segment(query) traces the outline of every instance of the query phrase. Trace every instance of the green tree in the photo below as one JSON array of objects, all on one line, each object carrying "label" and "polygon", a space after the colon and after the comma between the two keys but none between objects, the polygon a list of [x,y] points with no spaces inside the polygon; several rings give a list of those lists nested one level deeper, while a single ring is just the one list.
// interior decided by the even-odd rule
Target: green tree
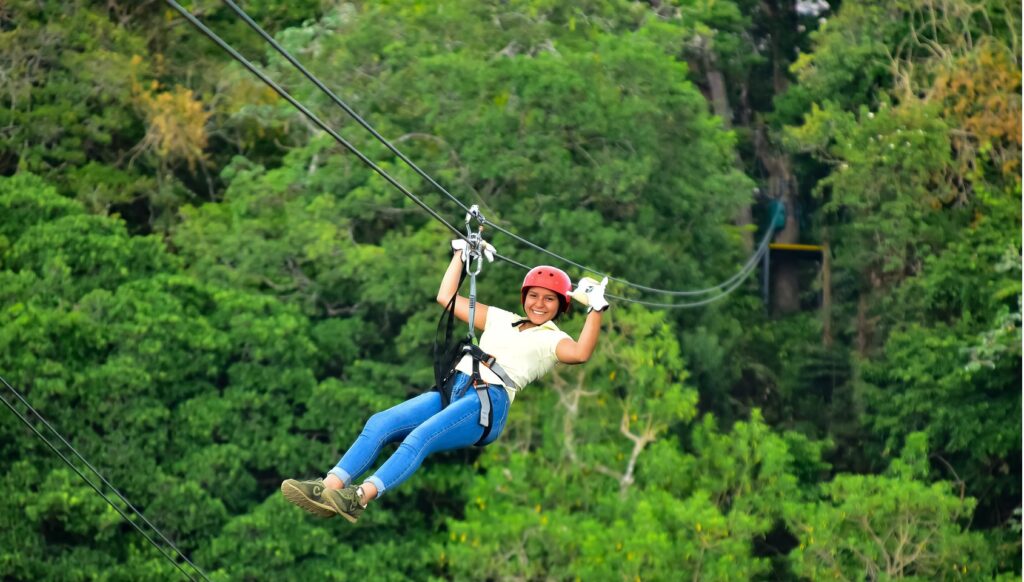
[{"label": "green tree", "polygon": [[[1019,502],[1020,480],[999,477],[1017,472],[1020,426],[1014,411],[1020,411],[1020,357],[1013,338],[1019,338],[1019,284],[1020,179],[1011,169],[1018,165],[1019,137],[1004,130],[1006,124],[1019,126],[1019,118],[985,119],[965,99],[983,98],[997,109],[1019,101],[1020,76],[1012,64],[1020,55],[1008,27],[1018,16],[1003,3],[951,3],[934,12],[921,2],[845,2],[839,15],[815,35],[817,49],[794,65],[802,86],[791,99],[807,99],[803,122],[788,129],[792,145],[829,166],[831,172],[816,185],[835,257],[841,311],[851,324],[844,332],[859,366],[853,382],[880,459],[912,431],[926,430],[933,445],[937,475],[964,482],[989,516],[983,522],[1002,522]],[[852,84],[865,78],[844,74],[838,62],[852,63],[864,71],[888,70],[860,92]],[[990,358],[977,358],[979,345],[994,345]],[[853,49],[842,43],[857,38]]]},{"label": "green tree", "polygon": [[786,510],[793,529],[801,543],[789,556],[797,572],[812,579],[870,580],[955,580],[989,578],[995,572],[992,554],[982,534],[965,530],[962,523],[974,510],[974,500],[954,495],[948,483],[938,482],[930,485],[925,482],[928,466],[926,438],[919,432],[910,436],[900,458],[893,461],[887,475],[861,475],[839,474],[822,488],[823,501],[804,504],[786,504]]}]

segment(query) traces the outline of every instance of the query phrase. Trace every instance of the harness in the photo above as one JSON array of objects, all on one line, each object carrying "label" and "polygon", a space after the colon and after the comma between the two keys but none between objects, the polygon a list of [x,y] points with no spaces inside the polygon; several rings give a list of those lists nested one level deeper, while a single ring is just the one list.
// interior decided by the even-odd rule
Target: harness
[{"label": "harness", "polygon": [[[435,384],[432,389],[441,392],[442,406],[446,407],[450,404],[457,366],[464,356],[469,355],[472,361],[471,381],[481,403],[479,423],[485,430],[475,445],[482,446],[489,436],[493,426],[493,409],[488,390],[489,386],[481,377],[480,364],[487,366],[509,388],[516,386],[493,356],[483,351],[478,345],[474,327],[476,306],[476,277],[482,269],[482,235],[484,219],[474,204],[466,215],[467,243],[465,269],[461,272],[458,286],[448,305],[440,317],[433,347]],[[468,274],[470,281],[469,300],[468,335],[453,345],[451,343],[455,317],[454,312],[458,291]],[[480,225],[477,231],[473,232],[469,222],[475,218]],[[439,349],[438,337],[444,329],[444,338]]]}]

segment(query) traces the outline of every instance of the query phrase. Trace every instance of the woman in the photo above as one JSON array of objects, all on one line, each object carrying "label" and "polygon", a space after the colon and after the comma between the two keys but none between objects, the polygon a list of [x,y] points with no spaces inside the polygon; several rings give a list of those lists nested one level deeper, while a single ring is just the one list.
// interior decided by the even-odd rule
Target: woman
[{"label": "woman", "polygon": [[[592,354],[599,334],[602,313],[609,306],[604,297],[605,280],[600,283],[585,277],[573,293],[569,277],[559,269],[542,265],[531,270],[523,280],[521,299],[525,319],[502,309],[476,303],[474,325],[481,330],[480,348],[495,358],[505,380],[482,363],[479,368],[493,415],[489,434],[481,423],[481,396],[471,385],[472,361],[468,354],[457,364],[449,405],[443,406],[442,394],[435,390],[421,394],[371,417],[357,439],[325,478],[311,481],[285,480],[281,488],[286,499],[317,516],[328,517],[338,514],[354,523],[370,501],[405,481],[430,453],[492,443],[502,432],[510,405],[518,391],[550,370],[556,363],[577,364],[586,362]],[[437,302],[446,307],[457,292],[464,259],[466,242],[459,239],[451,242],[454,254],[440,285]],[[552,322],[568,310],[572,297],[589,307],[589,314],[578,339],[574,340]],[[373,475],[358,486],[352,480],[370,468],[384,445],[401,440],[397,450]],[[469,298],[457,296],[454,305],[454,315],[466,323],[469,319]],[[488,258],[493,256],[494,248],[484,243]]]}]

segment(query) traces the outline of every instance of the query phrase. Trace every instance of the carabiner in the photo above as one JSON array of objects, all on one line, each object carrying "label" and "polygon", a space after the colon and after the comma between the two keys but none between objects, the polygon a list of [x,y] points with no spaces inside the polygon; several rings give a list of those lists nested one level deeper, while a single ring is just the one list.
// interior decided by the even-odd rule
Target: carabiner
[{"label": "carabiner", "polygon": [[474,219],[477,221],[481,230],[486,222],[486,218],[480,213],[478,205],[475,204],[470,207],[465,216],[465,220],[467,228],[469,229],[471,220]]}]

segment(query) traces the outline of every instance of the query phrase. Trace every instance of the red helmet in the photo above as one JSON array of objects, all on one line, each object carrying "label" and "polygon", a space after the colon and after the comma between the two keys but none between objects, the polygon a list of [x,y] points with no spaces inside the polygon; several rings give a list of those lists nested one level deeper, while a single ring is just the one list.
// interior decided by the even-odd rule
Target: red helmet
[{"label": "red helmet", "polygon": [[521,296],[521,303],[525,305],[525,298],[529,287],[540,287],[556,293],[560,304],[559,313],[568,312],[571,301],[571,292],[572,284],[568,275],[563,271],[557,268],[549,266],[537,266],[530,270],[525,277],[522,285]]}]

